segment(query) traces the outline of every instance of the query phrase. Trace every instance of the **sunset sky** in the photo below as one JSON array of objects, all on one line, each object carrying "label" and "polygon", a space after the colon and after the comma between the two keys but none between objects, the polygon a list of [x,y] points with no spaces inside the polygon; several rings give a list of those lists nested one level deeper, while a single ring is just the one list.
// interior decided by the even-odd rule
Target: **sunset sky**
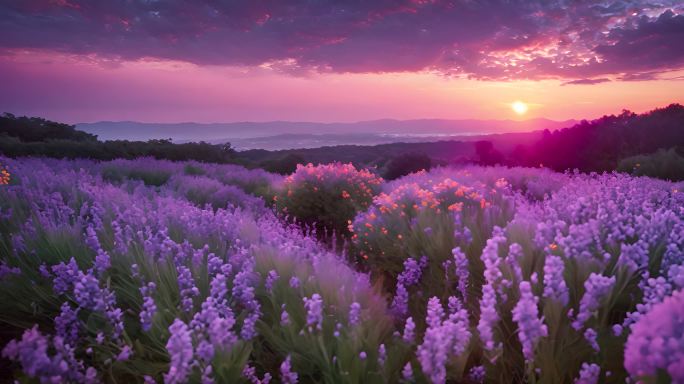
[{"label": "sunset sky", "polygon": [[544,117],[556,120],[590,118],[627,109],[641,112],[675,102],[684,103],[684,2],[676,1],[353,1],[154,1],[0,0],[0,112],[40,116],[70,123],[115,120],[158,122],[304,121],[345,122],[386,118],[513,119]]}]

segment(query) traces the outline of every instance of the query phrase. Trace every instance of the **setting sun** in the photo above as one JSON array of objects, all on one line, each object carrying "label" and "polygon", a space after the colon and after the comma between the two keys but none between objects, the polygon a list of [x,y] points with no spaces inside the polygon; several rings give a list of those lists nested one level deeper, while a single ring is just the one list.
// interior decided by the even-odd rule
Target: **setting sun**
[{"label": "setting sun", "polygon": [[528,105],[524,103],[521,101],[516,101],[511,104],[512,111],[513,110],[517,115],[522,115],[526,113],[528,109]]}]

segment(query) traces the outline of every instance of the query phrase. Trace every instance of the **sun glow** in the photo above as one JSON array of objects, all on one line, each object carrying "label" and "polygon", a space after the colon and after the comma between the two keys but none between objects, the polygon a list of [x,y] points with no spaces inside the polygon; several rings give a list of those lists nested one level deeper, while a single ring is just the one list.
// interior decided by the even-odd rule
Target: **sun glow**
[{"label": "sun glow", "polygon": [[528,105],[524,103],[521,101],[516,101],[511,104],[512,111],[513,110],[516,114],[521,115],[525,114],[528,110]]}]

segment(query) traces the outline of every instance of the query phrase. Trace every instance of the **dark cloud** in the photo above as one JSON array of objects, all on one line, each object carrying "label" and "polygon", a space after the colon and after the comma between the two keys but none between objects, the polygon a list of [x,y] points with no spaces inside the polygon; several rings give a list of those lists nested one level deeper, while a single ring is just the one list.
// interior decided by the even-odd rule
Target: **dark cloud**
[{"label": "dark cloud", "polygon": [[684,9],[678,0],[654,2],[638,1],[509,0],[469,1],[418,0],[342,2],[338,1],[226,1],[134,0],[122,1],[58,0],[11,0],[0,2],[0,49],[43,49],[78,55],[89,54],[109,60],[134,60],[147,57],[178,60],[204,65],[267,65],[286,72],[378,72],[432,70],[446,74],[481,79],[593,78],[606,75],[650,73],[684,67]]},{"label": "dark cloud", "polygon": [[592,85],[601,83],[610,82],[611,80],[607,78],[598,78],[596,79],[579,79],[565,82],[561,84],[562,86],[569,85]]}]

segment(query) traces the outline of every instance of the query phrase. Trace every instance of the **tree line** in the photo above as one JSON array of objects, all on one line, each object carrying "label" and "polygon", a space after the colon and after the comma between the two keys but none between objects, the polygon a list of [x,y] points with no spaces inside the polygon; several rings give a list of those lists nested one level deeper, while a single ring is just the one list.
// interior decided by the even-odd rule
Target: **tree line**
[{"label": "tree line", "polygon": [[77,130],[73,125],[55,122],[36,117],[20,117],[6,113],[0,116],[0,153],[10,157],[25,156],[43,156],[61,158],[86,158],[102,160],[110,160],[118,158],[130,159],[145,156],[176,161],[193,160],[206,162],[225,163],[235,162],[235,152],[229,143],[221,144],[212,144],[204,142],[174,143],[169,139],[163,139],[144,141],[113,140],[107,141],[99,141],[96,135]]}]

